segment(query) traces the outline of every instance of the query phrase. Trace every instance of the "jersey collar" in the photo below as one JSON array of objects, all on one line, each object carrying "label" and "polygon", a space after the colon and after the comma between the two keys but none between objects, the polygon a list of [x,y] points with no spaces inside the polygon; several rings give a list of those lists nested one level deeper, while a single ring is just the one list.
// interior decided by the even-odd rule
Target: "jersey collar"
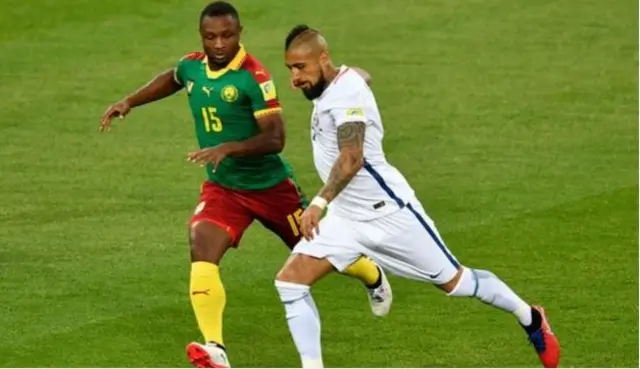
[{"label": "jersey collar", "polygon": [[229,63],[226,67],[215,71],[210,69],[206,55],[202,62],[205,66],[205,70],[207,78],[212,79],[217,79],[228,71],[231,70],[239,70],[243,63],[247,55],[247,53],[243,45],[240,43],[240,48],[236,55]]}]

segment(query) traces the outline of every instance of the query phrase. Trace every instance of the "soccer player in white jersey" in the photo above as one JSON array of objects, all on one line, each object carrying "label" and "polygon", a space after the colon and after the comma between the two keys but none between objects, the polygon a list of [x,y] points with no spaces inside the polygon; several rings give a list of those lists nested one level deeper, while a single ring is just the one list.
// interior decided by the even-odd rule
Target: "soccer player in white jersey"
[{"label": "soccer player in white jersey", "polygon": [[[315,166],[324,185],[301,217],[301,231],[304,236],[278,274],[275,283],[277,290],[284,305],[289,328],[301,359],[303,368],[323,368],[319,314],[310,293],[310,286],[327,274],[336,270],[340,271],[362,255],[370,256],[383,268],[396,275],[433,284],[452,297],[472,297],[514,315],[524,329],[540,360],[545,367],[558,367],[560,353],[559,343],[549,327],[543,309],[526,303],[495,275],[489,271],[469,268],[461,264],[446,247],[433,222],[423,209],[412,188],[400,172],[387,162],[382,148],[383,126],[373,93],[360,75],[345,65],[336,69],[329,56],[326,41],[317,31],[303,25],[294,28],[287,37],[285,45],[286,66],[290,69],[292,82],[313,104],[311,136]],[[327,215],[321,220],[323,209],[328,206]]]}]

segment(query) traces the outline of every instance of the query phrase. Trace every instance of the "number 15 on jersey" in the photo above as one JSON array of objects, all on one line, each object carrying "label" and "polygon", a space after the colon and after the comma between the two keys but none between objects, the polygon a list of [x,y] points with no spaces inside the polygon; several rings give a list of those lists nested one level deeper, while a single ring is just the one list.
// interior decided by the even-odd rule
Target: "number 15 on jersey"
[{"label": "number 15 on jersey", "polygon": [[223,128],[221,119],[216,115],[216,111],[217,111],[215,107],[202,107],[202,114],[206,133],[207,132],[221,132]]}]

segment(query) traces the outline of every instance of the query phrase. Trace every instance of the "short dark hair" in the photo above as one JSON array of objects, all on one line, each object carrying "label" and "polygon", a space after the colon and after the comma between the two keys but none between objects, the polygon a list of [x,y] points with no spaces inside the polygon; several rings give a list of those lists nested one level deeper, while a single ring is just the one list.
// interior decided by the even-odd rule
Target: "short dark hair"
[{"label": "short dark hair", "polygon": [[287,36],[285,42],[285,52],[289,47],[294,40],[303,33],[308,32],[306,31],[318,32],[305,24],[300,24],[292,28],[292,29]]},{"label": "short dark hair", "polygon": [[200,15],[200,21],[202,22],[203,18],[207,16],[211,17],[216,16],[225,16],[229,15],[235,19],[240,23],[240,19],[239,14],[235,7],[231,4],[225,1],[214,1],[207,5],[202,11]]}]

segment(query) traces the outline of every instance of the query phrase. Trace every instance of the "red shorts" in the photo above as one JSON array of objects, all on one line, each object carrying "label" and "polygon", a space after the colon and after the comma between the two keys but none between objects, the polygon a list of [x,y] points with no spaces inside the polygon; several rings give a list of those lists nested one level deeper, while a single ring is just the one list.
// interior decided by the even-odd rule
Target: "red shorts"
[{"label": "red shorts", "polygon": [[251,224],[256,219],[281,238],[287,246],[291,249],[297,244],[301,237],[299,229],[299,221],[304,208],[304,198],[292,180],[288,179],[273,187],[262,190],[245,191],[228,189],[217,184],[207,181],[202,184],[199,202],[190,221],[190,226],[200,221],[208,221],[221,227],[227,231],[231,237],[235,248],[237,247],[244,232]]}]

